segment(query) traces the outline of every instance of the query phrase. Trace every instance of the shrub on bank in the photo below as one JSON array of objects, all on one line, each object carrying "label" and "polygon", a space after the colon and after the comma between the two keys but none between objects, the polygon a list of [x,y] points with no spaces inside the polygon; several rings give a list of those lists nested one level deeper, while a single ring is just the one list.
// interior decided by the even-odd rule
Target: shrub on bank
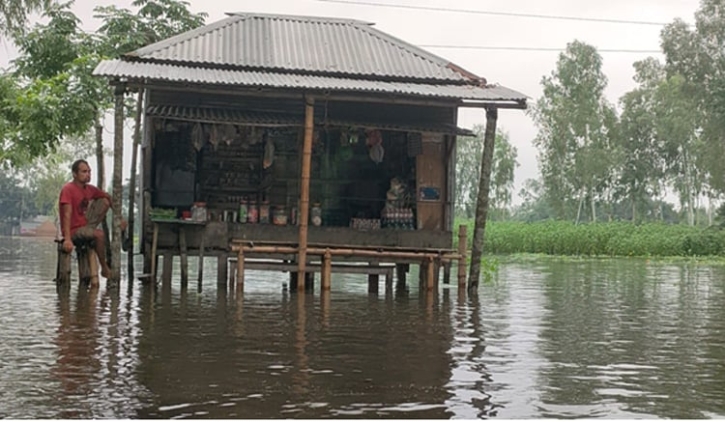
[{"label": "shrub on bank", "polygon": [[[625,222],[595,223],[575,225],[571,222],[559,221],[545,221],[532,223],[489,221],[486,228],[484,252],[492,254],[535,253],[555,255],[594,256],[725,256],[725,230],[714,228],[704,228],[658,223],[634,224]],[[468,247],[472,245],[474,220],[458,220],[455,225],[464,224],[468,226]]]}]

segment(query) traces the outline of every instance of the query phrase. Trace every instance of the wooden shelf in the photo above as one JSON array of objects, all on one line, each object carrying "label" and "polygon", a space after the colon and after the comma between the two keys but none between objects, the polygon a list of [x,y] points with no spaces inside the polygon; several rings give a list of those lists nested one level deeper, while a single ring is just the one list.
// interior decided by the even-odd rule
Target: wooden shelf
[{"label": "wooden shelf", "polygon": [[222,187],[202,186],[200,191],[207,195],[213,195],[217,192],[258,192],[262,190],[260,187]]}]

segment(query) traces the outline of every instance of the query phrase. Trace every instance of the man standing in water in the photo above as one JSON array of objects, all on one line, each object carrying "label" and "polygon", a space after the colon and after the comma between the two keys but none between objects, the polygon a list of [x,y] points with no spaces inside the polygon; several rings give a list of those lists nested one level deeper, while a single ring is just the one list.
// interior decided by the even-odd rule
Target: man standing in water
[{"label": "man standing in water", "polygon": [[72,252],[75,241],[82,239],[94,242],[94,248],[101,265],[101,275],[106,278],[112,274],[106,260],[104,232],[96,227],[105,216],[107,211],[111,206],[111,197],[104,191],[90,184],[91,170],[86,160],[79,159],[72,164],[73,180],[65,184],[60,192],[59,207],[61,230],[63,237],[63,250],[68,253]]}]

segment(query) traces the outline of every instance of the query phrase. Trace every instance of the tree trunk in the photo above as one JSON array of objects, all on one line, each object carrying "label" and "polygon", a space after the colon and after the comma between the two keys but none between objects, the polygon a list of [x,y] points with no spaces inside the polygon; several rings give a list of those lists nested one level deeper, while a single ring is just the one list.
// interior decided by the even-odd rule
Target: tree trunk
[{"label": "tree trunk", "polygon": [[[97,187],[105,191],[107,190],[107,186],[105,184],[105,158],[103,146],[103,126],[101,122],[102,118],[102,113],[97,110],[95,125],[96,158]],[[110,245],[110,234],[107,219],[104,218],[101,223],[102,228],[106,245]],[[109,264],[112,263],[112,253],[111,249],[107,247],[106,250],[106,260]]]},{"label": "tree trunk", "polygon": [[471,260],[468,285],[469,290],[477,288],[479,283],[481,260],[482,256],[486,223],[488,214],[489,202],[490,185],[492,166],[492,161],[495,144],[496,128],[498,113],[498,109],[494,107],[486,109],[486,123],[479,184],[477,200],[476,214],[472,248],[471,253]]},{"label": "tree trunk", "polygon": [[134,272],[134,242],[133,244],[135,218],[136,177],[138,154],[138,148],[140,143],[141,133],[141,120],[143,108],[143,97],[144,93],[143,89],[139,89],[137,98],[133,143],[129,185],[129,197],[128,202],[129,204],[127,233],[129,237],[127,253],[128,262],[127,263],[127,273],[129,280],[133,280]]},{"label": "tree trunk", "polygon": [[[113,188],[113,203],[112,238],[111,249],[113,255],[120,258],[121,254],[121,232],[120,225],[122,217],[122,181],[123,147],[124,104],[124,99],[125,85],[117,85],[115,89],[114,132],[114,159],[113,178],[112,182]],[[112,271],[112,275],[109,281],[112,286],[117,285],[120,280],[120,259],[114,259],[111,267]]]},{"label": "tree trunk", "polygon": [[596,203],[594,194],[592,190],[589,190],[591,209],[592,214],[591,215],[591,220],[593,223],[597,221],[596,208]]},{"label": "tree trunk", "polygon": [[583,207],[584,197],[584,192],[582,188],[582,192],[580,194],[580,198],[578,206],[576,218],[575,223],[577,226],[580,220],[582,207]]}]

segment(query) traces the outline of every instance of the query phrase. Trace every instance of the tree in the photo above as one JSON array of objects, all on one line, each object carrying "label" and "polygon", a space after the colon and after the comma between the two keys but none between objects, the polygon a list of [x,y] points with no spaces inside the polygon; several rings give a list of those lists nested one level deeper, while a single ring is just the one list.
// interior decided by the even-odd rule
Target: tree
[{"label": "tree", "polygon": [[[113,6],[98,7],[94,9],[96,13],[95,17],[101,19],[103,23],[98,30],[105,40],[104,47],[104,52],[107,56],[114,57],[125,54],[145,46],[196,28],[204,24],[205,19],[208,15],[204,13],[193,14],[188,8],[189,2],[174,0],[135,0],[132,5],[139,8],[136,13]],[[139,91],[137,95],[134,113],[135,117],[131,165],[131,178],[129,182],[129,208],[128,229],[131,234],[135,231],[134,217],[136,190],[136,164],[141,135],[140,131],[143,106],[143,92]],[[128,273],[131,278],[134,272],[133,265],[133,245],[129,245],[131,249],[128,256]],[[120,190],[122,183],[120,179],[113,181],[114,186]]]},{"label": "tree", "polygon": [[514,176],[515,168],[520,165],[516,160],[518,152],[516,147],[512,146],[507,132],[499,131],[496,137],[496,148],[494,151],[492,166],[491,189],[491,207],[493,212],[501,218],[507,215],[512,201],[512,196],[514,185]]},{"label": "tree", "polygon": [[28,15],[35,12],[39,12],[50,6],[52,0],[2,0],[0,3],[0,35],[8,36],[11,35],[17,35],[23,31],[28,19]]},{"label": "tree", "polygon": [[545,197],[545,191],[541,181],[534,179],[528,179],[524,181],[523,187],[519,192],[519,196],[523,202],[514,211],[513,219],[521,221],[530,222],[545,220],[553,218],[554,216],[549,206],[549,202]]},{"label": "tree", "polygon": [[660,107],[658,103],[658,90],[664,78],[664,70],[662,64],[653,57],[634,63],[635,77],[638,87],[624,95],[620,101],[622,105],[620,124],[619,148],[623,154],[617,184],[616,199],[629,199],[631,206],[631,221],[637,221],[638,211],[642,217],[652,199],[664,193],[666,166],[663,143],[657,132],[657,120]]},{"label": "tree", "polygon": [[32,205],[31,199],[33,195],[31,191],[27,186],[23,186],[22,181],[12,172],[0,170],[0,223],[6,223],[10,222],[15,223],[20,221],[25,218],[37,215],[37,212]]},{"label": "tree", "polygon": [[16,41],[21,54],[13,63],[13,74],[6,73],[0,82],[0,137],[3,147],[0,157],[0,164],[18,166],[32,162],[33,159],[53,152],[64,138],[83,136],[92,125],[103,100],[97,93],[102,88],[99,80],[90,76],[100,57],[94,53],[95,40],[79,29],[80,22],[65,3],[50,7],[44,15],[50,19],[46,25],[37,25],[27,34]]},{"label": "tree", "polygon": [[[474,137],[461,137],[457,139],[456,150],[456,214],[466,218],[473,218],[475,210],[483,148],[483,140],[485,128],[482,124],[473,127]],[[491,190],[490,204],[492,210],[499,214],[506,214],[506,208],[510,206],[513,191],[514,171],[518,165],[516,161],[517,155],[517,149],[511,145],[508,134],[503,131],[498,131],[495,140],[496,148],[494,152],[492,163]]]},{"label": "tree", "polygon": [[596,220],[597,201],[604,197],[605,192],[610,186],[614,172],[612,167],[617,161],[614,142],[617,118],[613,107],[605,101],[604,94],[607,80],[602,71],[602,60],[595,48],[579,41],[575,41],[567,45],[566,51],[560,54],[556,69],[550,77],[544,77],[541,82],[545,93],[537,102],[532,115],[540,130],[533,144],[539,149],[539,162],[545,188],[552,207],[560,218],[575,218],[579,221],[584,201],[589,200],[592,221]]},{"label": "tree", "polygon": [[[725,128],[725,4],[720,0],[702,0],[699,9],[695,15],[695,25],[694,30],[681,20],[676,20],[662,30],[661,43],[666,59],[665,68],[668,78],[682,76],[681,80],[672,80],[669,89],[671,94],[679,91],[680,100],[689,102],[695,113],[689,117],[696,119],[689,123],[696,133],[688,137],[693,147],[690,151],[698,155],[689,157],[689,163],[696,162],[695,171],[690,173],[688,184],[702,182],[702,192],[711,198],[722,197],[725,192],[725,169],[722,163],[722,158],[725,154],[725,144],[722,139]],[[692,185],[690,190],[697,190],[697,186]]]},{"label": "tree", "polygon": [[659,87],[657,94],[658,98],[657,117],[656,121],[657,131],[664,143],[667,165],[667,171],[673,181],[673,187],[679,195],[681,205],[685,207],[688,224],[695,225],[695,211],[697,198],[703,193],[705,180],[704,167],[702,166],[703,148],[699,122],[700,118],[698,108],[687,93],[687,83],[682,76],[676,74],[663,81]]}]

